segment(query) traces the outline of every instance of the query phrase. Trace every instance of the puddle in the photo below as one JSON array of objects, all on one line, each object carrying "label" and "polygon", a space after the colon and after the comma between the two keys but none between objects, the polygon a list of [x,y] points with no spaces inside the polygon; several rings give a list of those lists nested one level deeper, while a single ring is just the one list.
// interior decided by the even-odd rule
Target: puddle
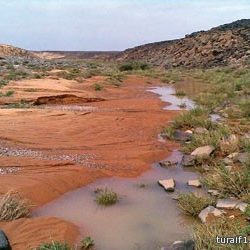
[{"label": "puddle", "polygon": [[[160,99],[164,102],[166,102],[171,103],[164,108],[166,110],[181,110],[185,109],[189,110],[195,107],[195,103],[191,100],[186,97],[181,98],[176,96],[175,95],[176,92],[174,87],[172,86],[166,86],[162,87],[154,87],[149,89],[150,92],[160,95]],[[180,106],[182,105],[185,104],[185,108],[181,108]]]},{"label": "puddle", "polygon": [[[151,170],[136,178],[108,178],[97,181],[87,186],[65,194],[58,199],[36,210],[33,216],[55,216],[70,221],[80,228],[82,236],[90,235],[95,241],[97,250],[136,250],[140,249],[147,250],[157,249],[170,244],[175,240],[185,239],[189,236],[190,228],[188,227],[187,218],[182,216],[176,206],[176,202],[172,198],[181,190],[193,189],[186,184],[189,179],[194,179],[198,176],[189,169],[183,169],[179,166],[168,168],[163,168],[156,164]],[[96,204],[94,190],[97,188],[109,187],[120,195],[120,202],[110,207],[104,208]],[[157,183],[158,179],[173,178],[176,180],[176,191],[170,194],[166,192]],[[167,160],[180,161],[182,154],[175,150]],[[145,187],[140,186],[144,183]]]}]

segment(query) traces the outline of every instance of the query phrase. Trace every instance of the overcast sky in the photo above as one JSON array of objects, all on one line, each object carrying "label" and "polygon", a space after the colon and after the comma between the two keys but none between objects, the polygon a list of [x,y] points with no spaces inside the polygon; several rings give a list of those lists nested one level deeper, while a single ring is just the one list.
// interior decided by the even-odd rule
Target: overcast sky
[{"label": "overcast sky", "polygon": [[183,37],[184,35],[195,31],[208,29],[212,27],[239,19],[246,18],[250,18],[250,0],[134,0],[0,0],[0,43],[9,44],[28,49],[35,50],[121,50],[138,45],[146,43]]}]

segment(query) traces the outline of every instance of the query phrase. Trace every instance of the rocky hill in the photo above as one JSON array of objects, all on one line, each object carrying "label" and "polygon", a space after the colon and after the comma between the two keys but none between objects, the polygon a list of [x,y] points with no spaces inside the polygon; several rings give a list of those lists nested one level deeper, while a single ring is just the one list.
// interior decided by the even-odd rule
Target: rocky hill
[{"label": "rocky hill", "polygon": [[129,61],[138,60],[147,62],[157,66],[161,66],[168,68],[181,66],[186,67],[209,67],[223,65],[233,65],[249,63],[250,59],[250,19],[242,19],[229,24],[222,25],[207,31],[196,32],[185,36],[185,38],[148,44],[125,50],[117,56],[117,61]]},{"label": "rocky hill", "polygon": [[0,44],[0,57],[25,57],[29,58],[30,57],[35,57],[33,53],[24,49],[18,48],[10,45]]}]

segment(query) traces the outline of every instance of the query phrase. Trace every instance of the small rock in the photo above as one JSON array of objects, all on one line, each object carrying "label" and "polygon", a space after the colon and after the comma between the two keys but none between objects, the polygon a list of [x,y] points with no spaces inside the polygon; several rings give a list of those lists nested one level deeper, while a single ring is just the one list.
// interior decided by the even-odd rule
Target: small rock
[{"label": "small rock", "polygon": [[235,159],[242,164],[244,164],[248,163],[248,162],[250,158],[250,154],[248,153],[239,153],[236,157]]},{"label": "small rock", "polygon": [[232,170],[233,166],[231,166],[227,165],[226,167],[225,165],[225,169],[227,169],[230,173]]},{"label": "small rock", "polygon": [[233,160],[227,157],[223,159],[223,162],[228,165],[229,165],[233,164]]},{"label": "small rock", "polygon": [[165,180],[160,180],[158,181],[159,185],[161,185],[165,190],[166,191],[173,192],[175,189],[175,183],[174,179],[167,179]]},{"label": "small rock", "polygon": [[219,195],[219,191],[214,189],[210,189],[207,191],[210,195],[214,196],[218,196]]},{"label": "small rock", "polygon": [[188,183],[189,186],[200,187],[202,186],[199,180],[197,179],[195,180],[189,180]]},{"label": "small rock", "polygon": [[193,134],[193,131],[191,130],[186,130],[185,133],[192,134]]},{"label": "small rock", "polygon": [[179,141],[183,141],[184,142],[190,140],[192,136],[192,134],[184,132],[180,130],[177,130],[175,131],[173,136],[175,140]]},{"label": "small rock", "polygon": [[215,149],[213,146],[209,145],[205,146],[204,146],[196,148],[191,154],[193,156],[200,157],[204,158],[202,157],[209,157],[210,155]]},{"label": "small rock", "polygon": [[1,229],[0,231],[0,249],[3,250],[11,250],[11,247],[7,237],[3,231]]},{"label": "small rock", "polygon": [[159,165],[162,167],[167,167],[167,168],[178,164],[178,162],[168,161],[170,160],[167,160],[159,162]]},{"label": "small rock", "polygon": [[238,209],[242,211],[243,212],[245,212],[246,208],[247,208],[248,204],[239,200],[229,199],[219,199],[217,202],[216,206],[217,208],[232,209]]},{"label": "small rock", "polygon": [[240,153],[237,152],[233,152],[235,153],[231,153],[231,154],[226,157],[230,159],[235,159],[238,155]]},{"label": "small rock", "polygon": [[230,215],[229,217],[230,219],[234,219],[235,217],[235,215]]},{"label": "small rock", "polygon": [[209,132],[206,128],[200,127],[196,128],[195,127],[194,133],[199,134],[205,134]]},{"label": "small rock", "polygon": [[189,155],[184,155],[182,159],[182,163],[181,161],[182,166],[187,167],[194,166],[195,164],[195,156]]},{"label": "small rock", "polygon": [[223,215],[223,211],[220,210],[212,206],[209,206],[207,207],[200,212],[198,216],[204,224],[205,222],[206,224],[207,217],[211,214],[216,217]]},{"label": "small rock", "polygon": [[195,244],[193,240],[188,240],[186,241],[176,241],[172,244],[170,249],[173,250],[194,250],[195,248]]}]

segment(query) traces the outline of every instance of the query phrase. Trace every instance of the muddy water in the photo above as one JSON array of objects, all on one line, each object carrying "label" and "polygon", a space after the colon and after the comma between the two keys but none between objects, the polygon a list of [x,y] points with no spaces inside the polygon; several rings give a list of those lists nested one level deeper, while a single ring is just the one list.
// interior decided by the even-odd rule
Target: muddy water
[{"label": "muddy water", "polygon": [[[34,216],[53,216],[65,219],[79,226],[82,235],[91,235],[95,240],[97,250],[132,250],[136,249],[151,250],[166,246],[175,240],[184,239],[189,236],[189,231],[187,219],[181,216],[180,212],[176,208],[176,203],[172,198],[180,190],[187,190],[187,180],[197,178],[196,174],[187,170],[183,170],[180,166],[173,167],[166,169],[155,164],[152,169],[138,178],[127,179],[117,178],[113,178],[103,179],[72,192],[67,193],[60,198],[42,207],[35,212]],[[104,208],[96,204],[94,200],[95,196],[94,190],[98,188],[106,188],[110,188],[119,194],[120,200],[117,204],[110,207]],[[176,193],[167,194],[157,183],[158,179],[174,178],[176,181]],[[178,151],[174,151],[170,158],[175,161],[180,161],[181,155]]]},{"label": "muddy water", "polygon": [[173,86],[166,86],[162,87],[159,87],[151,88],[149,91],[156,94],[160,95],[160,99],[164,102],[166,102],[171,103],[164,108],[164,109],[169,110],[181,110],[180,105],[181,105],[185,104],[185,108],[187,109],[191,109],[194,108],[195,104],[194,102],[186,97],[181,98],[176,96],[175,94],[176,92]]},{"label": "muddy water", "polygon": [[[197,175],[189,169],[184,169],[179,165],[182,157],[181,153],[177,151],[173,151],[172,155],[167,159],[178,163],[177,165],[169,168],[163,168],[156,164],[150,170],[139,177],[130,179],[126,178],[109,178],[100,180],[77,190],[67,193],[56,200],[38,209],[34,212],[34,216],[55,216],[69,221],[80,227],[81,237],[89,235],[95,240],[95,245],[97,250],[154,250],[159,249],[164,246],[169,246],[173,241],[188,238],[190,233],[189,223],[176,207],[176,202],[173,198],[180,191],[192,190],[187,185],[187,181],[191,179],[196,179]],[[173,95],[175,92],[171,86],[153,88],[148,91],[158,94],[163,101],[172,102],[164,109],[179,110],[179,105],[185,101],[188,109],[193,107],[194,103],[186,98],[181,99]],[[120,199],[117,204],[106,208],[100,206],[95,203],[95,189],[108,187],[119,194]],[[174,178],[176,182],[176,191],[170,194],[165,192],[157,183],[159,179],[167,179]]]}]

